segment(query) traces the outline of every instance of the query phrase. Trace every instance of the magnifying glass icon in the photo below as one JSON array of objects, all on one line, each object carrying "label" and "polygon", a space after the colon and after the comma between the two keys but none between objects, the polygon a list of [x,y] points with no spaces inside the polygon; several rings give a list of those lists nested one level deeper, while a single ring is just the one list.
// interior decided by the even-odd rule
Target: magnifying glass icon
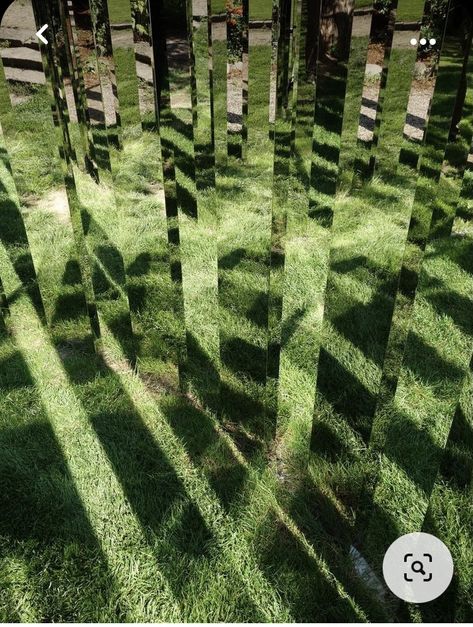
[{"label": "magnifying glass icon", "polygon": [[411,567],[412,571],[415,573],[420,573],[424,575],[426,574],[422,563],[423,562],[415,560],[417,561],[412,562]]}]

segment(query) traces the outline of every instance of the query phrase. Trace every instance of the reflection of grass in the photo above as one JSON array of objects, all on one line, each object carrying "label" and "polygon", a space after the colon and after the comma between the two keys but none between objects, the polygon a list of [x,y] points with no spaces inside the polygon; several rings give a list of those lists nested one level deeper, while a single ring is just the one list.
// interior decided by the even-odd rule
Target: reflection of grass
[{"label": "reflection of grass", "polygon": [[[57,165],[57,158],[56,137],[51,131],[50,98],[45,87],[27,86],[18,83],[15,87],[15,96],[26,100],[15,107],[15,112],[11,112],[9,96],[4,90],[4,86],[0,86],[0,97],[2,101],[2,109],[6,110],[3,116],[3,125],[8,126],[13,133],[17,133],[18,140],[14,150],[10,150],[12,161],[21,180],[21,192],[26,195],[38,195],[55,187],[61,180],[62,174]],[[38,152],[38,145],[42,146],[40,159],[37,158]]]},{"label": "reflection of grass", "polygon": [[[403,21],[407,22],[412,21],[417,21],[422,17],[424,5],[425,4],[424,0],[408,0],[403,2],[401,0],[398,4],[397,17],[397,21]],[[355,0],[355,8],[361,8],[370,7],[376,3],[372,0]]]},{"label": "reflection of grass", "polygon": [[407,2],[405,2],[399,7],[397,15],[397,20],[406,22],[413,21],[419,21],[423,15],[424,4],[424,0],[410,0]]},{"label": "reflection of grass", "polygon": [[130,0],[108,0],[109,15],[112,23],[129,23],[131,18],[130,11]]},{"label": "reflection of grass", "polygon": [[[1,337],[0,493],[5,501],[0,511],[0,618],[38,620],[152,621],[372,621],[385,617],[351,572],[346,556],[358,488],[370,465],[360,433],[365,426],[363,410],[378,387],[387,310],[391,304],[413,190],[402,177],[385,182],[378,180],[349,195],[341,194],[335,204],[329,297],[326,304],[330,322],[321,329],[329,240],[325,222],[311,220],[304,232],[289,229],[286,259],[288,278],[285,290],[280,414],[287,428],[276,449],[257,440],[244,420],[246,410],[261,411],[263,388],[257,380],[239,378],[237,366],[265,347],[264,293],[266,285],[264,258],[268,246],[272,148],[268,141],[265,114],[252,114],[255,102],[264,102],[262,86],[269,79],[263,53],[254,50],[251,81],[259,85],[261,100],[250,99],[250,170],[233,161],[221,173],[218,196],[212,190],[200,193],[199,222],[181,215],[183,271],[188,329],[193,336],[193,364],[201,378],[187,398],[174,393],[167,370],[143,381],[125,368],[119,348],[108,338],[108,364],[71,345],[61,350],[62,363],[22,295],[12,300],[13,338]],[[433,480],[427,466],[423,477],[405,475],[425,446],[431,454],[422,463],[438,460],[430,440],[443,447],[447,429],[441,418],[453,412],[460,374],[466,369],[466,345],[471,331],[471,241],[447,239],[430,246],[415,313],[415,334],[390,420],[393,424],[390,449],[383,466],[385,492],[376,497],[383,512],[394,511],[388,486],[412,501],[413,521],[425,482]],[[142,351],[154,351],[160,358],[160,338],[174,332],[162,200],[153,192],[160,187],[159,147],[151,135],[129,141],[116,173],[120,186],[118,209],[110,195],[110,182],[105,179],[103,188],[77,173],[82,205],[96,221],[91,237],[97,245],[111,242],[123,256]],[[428,526],[447,540],[464,569],[459,573],[459,617],[467,616],[472,531],[468,528],[468,479],[457,477],[463,467],[461,443],[471,438],[471,405],[467,389],[455,442],[436,486]],[[63,227],[55,216],[36,213],[27,218],[41,281],[56,259],[64,265],[68,254]],[[224,382],[231,389],[230,408],[242,422],[217,424],[214,415],[201,408],[202,386],[208,386],[218,364],[218,323],[224,339],[243,338],[247,344],[228,344],[237,354],[224,354]],[[24,172],[31,172],[24,189],[45,192],[58,183],[44,178],[36,157],[45,140],[52,151],[53,140],[28,132],[17,137]],[[307,476],[298,460],[305,460],[314,404],[315,350],[322,341],[327,376],[319,384],[314,456]],[[316,165],[330,167],[331,148],[335,145],[330,129],[317,128],[317,144],[323,149]],[[1,274],[10,295],[20,284],[1,249]],[[168,135],[177,151],[189,153],[190,140],[176,131]],[[221,272],[220,317],[217,317],[216,241],[218,235]],[[297,191],[289,191],[289,218],[301,202]],[[263,467],[268,458],[278,466],[280,484]],[[389,97],[385,116],[393,122],[402,122]],[[390,92],[405,98],[403,72]],[[280,514],[276,493],[300,527]],[[32,113],[45,109],[38,94],[27,106]],[[445,606],[436,605],[429,620],[444,619]],[[392,149],[394,135],[381,135],[386,146]],[[223,99],[218,95],[216,106],[220,111]],[[68,323],[71,338],[77,327]]]},{"label": "reflection of grass", "polygon": [[[263,19],[270,20],[272,12],[272,0],[251,0],[249,4],[250,4],[250,19],[256,19],[254,20]],[[216,13],[224,13],[226,9],[226,0],[212,0],[212,10]],[[237,5],[236,1],[234,4]]]}]

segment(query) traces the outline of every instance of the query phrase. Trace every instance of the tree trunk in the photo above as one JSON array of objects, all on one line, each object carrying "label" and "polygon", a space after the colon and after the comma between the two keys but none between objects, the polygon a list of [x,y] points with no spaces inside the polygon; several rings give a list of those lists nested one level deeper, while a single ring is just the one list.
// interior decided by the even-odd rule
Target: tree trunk
[{"label": "tree trunk", "polygon": [[335,60],[340,61],[347,61],[349,54],[349,35],[351,16],[353,9],[353,0],[308,0],[308,18],[306,48],[306,61],[308,72],[314,74],[317,56],[320,62]]}]

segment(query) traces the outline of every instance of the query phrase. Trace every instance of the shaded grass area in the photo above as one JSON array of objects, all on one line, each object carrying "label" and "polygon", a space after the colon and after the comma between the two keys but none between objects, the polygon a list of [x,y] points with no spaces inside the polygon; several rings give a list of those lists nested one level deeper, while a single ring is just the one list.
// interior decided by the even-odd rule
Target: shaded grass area
[{"label": "shaded grass area", "polygon": [[[335,202],[331,266],[327,305],[331,323],[321,328],[328,255],[327,226],[324,220],[310,219],[303,235],[296,226],[288,236],[280,397],[287,433],[273,443],[263,435],[269,418],[264,411],[265,318],[272,154],[266,131],[266,113],[251,112],[261,101],[250,99],[250,169],[233,159],[219,172],[218,191],[202,190],[199,195],[199,221],[181,214],[183,281],[190,360],[188,393],[178,393],[166,351],[175,332],[162,200],[157,141],[151,134],[129,142],[117,170],[122,183],[117,208],[106,198],[111,189],[101,189],[77,171],[84,208],[95,222],[96,245],[105,236],[116,252],[106,254],[108,275],[125,268],[139,351],[165,362],[161,370],[142,360],[142,378],[129,370],[115,333],[104,324],[106,351],[103,359],[76,345],[54,348],[30,304],[13,246],[4,241],[0,258],[2,278],[12,303],[11,336],[1,337],[0,522],[0,617],[5,620],[104,621],[360,621],[393,618],[357,580],[348,558],[357,498],[371,460],[366,454],[366,408],[371,406],[379,377],[386,323],[413,191],[401,176],[386,183],[378,179],[352,193],[343,192]],[[429,247],[410,352],[403,375],[403,391],[383,471],[399,493],[408,465],[401,453],[408,444],[414,460],[418,447],[427,448],[437,460],[448,434],[441,416],[455,411],[455,394],[466,367],[464,346],[471,331],[471,239],[463,239],[452,249],[448,240]],[[452,598],[427,610],[425,616],[434,621],[444,616],[467,617],[470,611],[468,566],[471,550],[468,510],[471,388],[466,387],[435,487],[425,529],[437,529],[454,548],[456,559],[464,565]],[[43,231],[57,232],[57,242],[66,240],[56,215],[35,213],[29,225],[40,285],[51,266]],[[315,452],[307,474],[304,467],[313,412],[316,366],[314,354],[321,343],[323,368],[316,411]],[[319,172],[329,169],[334,145],[330,127],[320,131]],[[253,50],[253,85],[269,81],[267,51]],[[382,523],[398,530],[389,493],[377,496]],[[175,148],[189,154],[189,138],[175,131],[170,138]],[[220,368],[220,423],[207,389],[218,385]],[[7,170],[2,170],[4,212],[12,192]],[[419,407],[437,417],[424,429]],[[416,475],[408,498],[424,495]],[[77,329],[76,320],[67,319],[71,336]],[[103,284],[104,294],[113,287],[109,277]],[[459,524],[454,509],[465,512]],[[15,231],[10,242],[22,239]]]},{"label": "shaded grass area", "polygon": [[[329,618],[360,615],[355,603],[341,596],[325,566],[307,552],[294,530],[289,528],[271,494],[271,479],[258,477],[240,458],[213,419],[182,397],[152,394],[135,375],[122,369],[119,363],[94,361],[89,358],[81,360],[82,380],[74,384],[79,363],[76,355],[60,360],[40,327],[27,300],[21,297],[12,308],[12,329],[16,342],[4,337],[1,356],[11,364],[2,379],[4,415],[10,417],[0,435],[6,454],[2,456],[2,494],[8,498],[1,510],[11,516],[2,519],[2,615],[35,620],[233,620],[236,616],[248,620],[301,620],[318,614],[317,595],[300,596],[315,579],[322,599],[333,601],[320,612]],[[36,524],[19,524],[16,495],[21,495],[22,512]],[[272,546],[287,546],[286,562],[281,563]],[[8,290],[15,281],[15,274],[6,272],[2,263]],[[57,412],[60,406],[68,410],[67,422]],[[12,381],[22,396],[20,404],[13,388]],[[27,408],[32,402],[37,410],[31,414]],[[27,350],[33,337],[36,349]]]}]

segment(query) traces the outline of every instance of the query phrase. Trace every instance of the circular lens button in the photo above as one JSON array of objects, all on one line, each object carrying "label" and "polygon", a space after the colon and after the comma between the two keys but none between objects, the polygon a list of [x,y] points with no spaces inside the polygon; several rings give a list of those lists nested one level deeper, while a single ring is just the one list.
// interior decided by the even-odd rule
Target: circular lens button
[{"label": "circular lens button", "polygon": [[453,577],[453,561],[450,551],[443,542],[431,534],[419,532],[404,535],[393,542],[386,552],[383,562],[383,574],[387,585],[394,594],[405,601],[416,603],[425,603],[433,600],[440,596],[448,587]]}]

